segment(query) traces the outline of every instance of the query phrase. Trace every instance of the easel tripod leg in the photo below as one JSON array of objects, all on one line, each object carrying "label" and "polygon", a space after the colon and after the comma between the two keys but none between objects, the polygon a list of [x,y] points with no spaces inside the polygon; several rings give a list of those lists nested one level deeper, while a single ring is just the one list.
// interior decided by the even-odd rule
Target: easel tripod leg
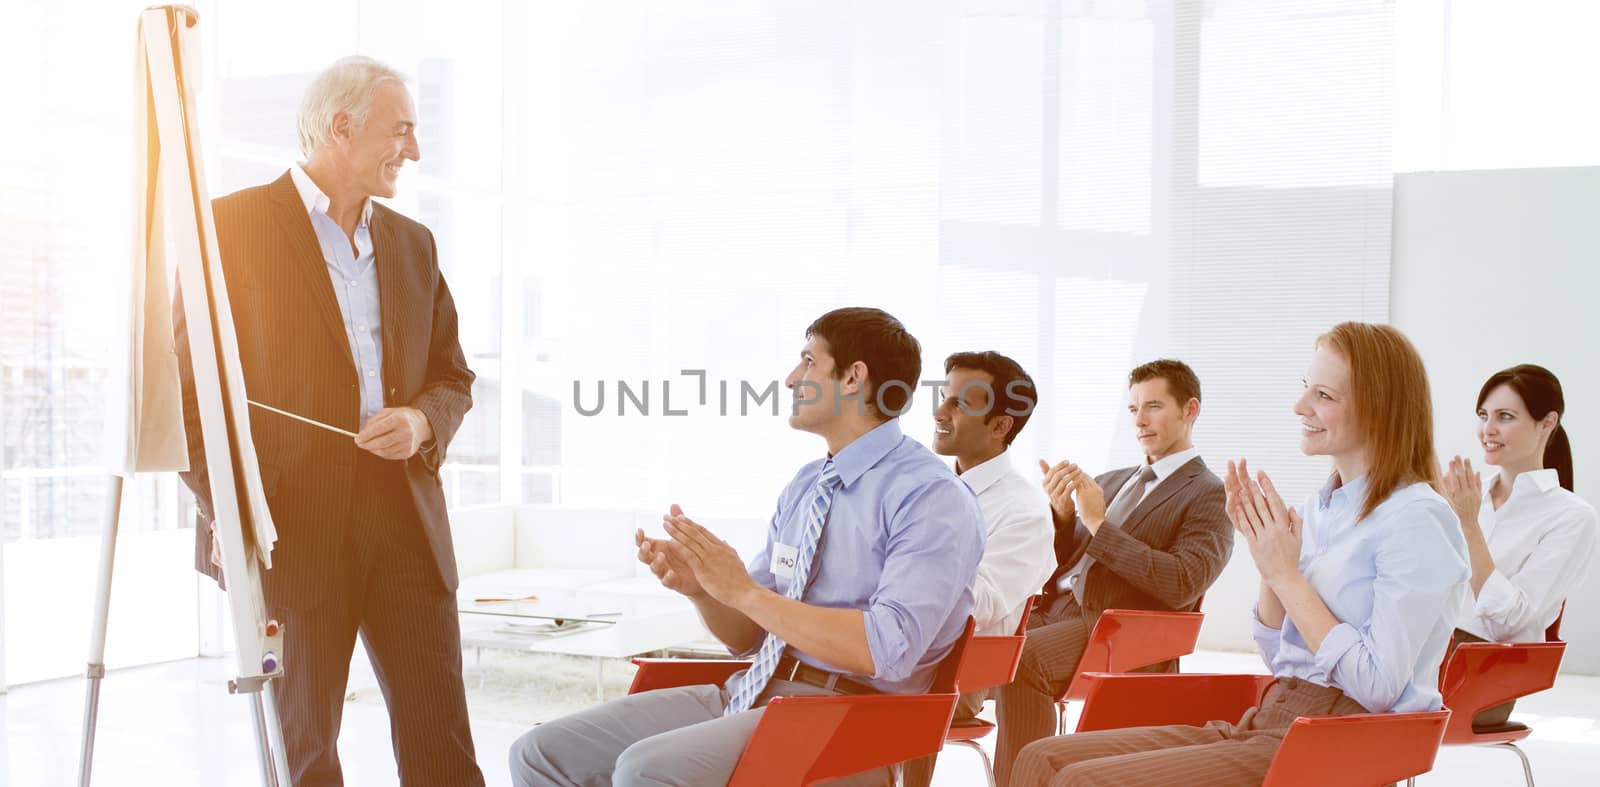
[{"label": "easel tripod leg", "polygon": [[287,760],[286,749],[282,729],[281,719],[278,713],[275,688],[272,680],[268,680],[263,687],[262,692],[264,698],[265,716],[267,723],[267,744],[272,754],[277,771],[281,774],[286,787],[292,787],[292,780]]},{"label": "easel tripod leg", "polygon": [[252,704],[251,716],[257,739],[257,744],[262,782],[266,787],[283,787],[279,781],[275,754],[269,744],[266,703],[262,688],[251,692]]},{"label": "easel tripod leg", "polygon": [[114,560],[124,478],[113,474],[108,485],[95,603],[90,639],[90,650],[86,672],[86,694],[80,756],[79,787],[88,787],[90,783],[100,687],[104,672],[104,654]]}]

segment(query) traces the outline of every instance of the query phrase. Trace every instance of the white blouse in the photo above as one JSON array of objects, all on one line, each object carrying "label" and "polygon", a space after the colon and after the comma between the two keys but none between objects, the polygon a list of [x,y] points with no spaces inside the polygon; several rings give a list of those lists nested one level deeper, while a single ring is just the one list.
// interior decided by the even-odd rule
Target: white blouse
[{"label": "white blouse", "polygon": [[1367,491],[1365,476],[1337,487],[1335,477],[1298,509],[1304,525],[1299,568],[1337,621],[1314,651],[1292,618],[1285,616],[1280,629],[1269,628],[1261,622],[1258,609],[1252,618],[1255,640],[1271,673],[1278,678],[1296,678],[1339,689],[1372,713],[1432,711],[1442,707],[1438,673],[1455,625],[1471,604],[1467,547],[1459,522],[1447,502],[1426,483],[1402,484],[1363,519],[1359,517]]},{"label": "white blouse", "polygon": [[1479,523],[1495,566],[1459,628],[1489,641],[1512,642],[1543,641],[1546,628],[1557,619],[1563,601],[1583,578],[1593,558],[1600,533],[1600,516],[1590,503],[1560,486],[1556,469],[1543,469],[1518,475],[1504,504],[1496,512],[1491,501],[1492,484],[1485,490],[1479,513]]}]

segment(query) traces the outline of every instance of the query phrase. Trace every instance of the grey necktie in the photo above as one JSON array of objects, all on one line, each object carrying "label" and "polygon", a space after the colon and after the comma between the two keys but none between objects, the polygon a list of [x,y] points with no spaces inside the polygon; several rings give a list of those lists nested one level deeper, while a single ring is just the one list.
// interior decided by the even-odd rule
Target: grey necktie
[{"label": "grey necktie", "polygon": [[[1129,516],[1142,500],[1155,478],[1154,469],[1146,463],[1120,490],[1107,511],[1101,527],[1110,526],[1120,527],[1125,524]],[[1087,572],[1095,561],[1086,552],[1069,576],[1070,590],[1081,605],[1084,601],[1084,583]]]}]

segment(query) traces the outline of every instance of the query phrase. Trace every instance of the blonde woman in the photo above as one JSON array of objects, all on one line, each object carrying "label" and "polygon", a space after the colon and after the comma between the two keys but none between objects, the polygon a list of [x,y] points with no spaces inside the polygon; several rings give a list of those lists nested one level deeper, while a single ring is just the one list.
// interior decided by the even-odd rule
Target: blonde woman
[{"label": "blonde woman", "polygon": [[1275,679],[1260,704],[1237,721],[1113,730],[1043,739],[1023,749],[1016,767],[1013,785],[1236,785],[1261,783],[1289,725],[1299,716],[1421,711],[1441,708],[1436,676],[1456,619],[1467,604],[1467,550],[1454,514],[1435,489],[1439,471],[1433,447],[1431,402],[1422,360],[1405,336],[1390,326],[1343,322],[1318,339],[1295,410],[1301,421],[1301,451],[1332,458],[1333,472],[1321,490],[1294,509],[1286,506],[1265,473],[1251,476],[1245,459],[1231,464],[1225,480],[1228,512],[1260,575],[1260,595],[1254,614],[1255,639]]}]

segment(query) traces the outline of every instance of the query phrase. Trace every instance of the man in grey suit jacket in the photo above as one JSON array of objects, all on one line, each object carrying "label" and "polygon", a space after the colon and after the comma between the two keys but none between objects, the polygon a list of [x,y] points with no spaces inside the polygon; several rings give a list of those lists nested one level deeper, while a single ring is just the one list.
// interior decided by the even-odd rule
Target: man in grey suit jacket
[{"label": "man in grey suit jacket", "polygon": [[[355,439],[257,408],[250,418],[265,494],[280,536],[262,582],[268,613],[284,623],[284,675],[276,687],[289,767],[297,787],[343,784],[336,747],[351,655],[359,631],[387,701],[402,785],[483,785],[468,727],[455,600],[457,573],[439,471],[447,447],[471,404],[472,375],[458,342],[456,308],[439,268],[434,240],[428,229],[371,199],[394,196],[399,167],[418,158],[414,106],[399,74],[368,58],[345,58],[315,79],[300,114],[300,139],[307,160],[275,181],[214,200],[216,231],[248,395],[254,401],[358,434]],[[197,568],[217,578],[209,496],[181,305],[175,310],[192,469],[183,477],[198,499]]]},{"label": "man in grey suit jacket", "polygon": [[1054,733],[1054,703],[1074,676],[1085,645],[1101,612],[1109,608],[1190,610],[1219,575],[1231,555],[1234,533],[1225,512],[1223,483],[1207,469],[1192,443],[1192,429],[1200,411],[1200,384],[1194,372],[1181,361],[1162,359],[1135,368],[1129,376],[1130,412],[1146,462],[1093,477],[1072,462],[1040,463],[1056,529],[1057,568],[1043,589],[1043,598],[1031,620],[1015,681],[999,691],[997,706],[996,774],[1000,785],[1008,784],[1015,757],[1026,744]]}]

